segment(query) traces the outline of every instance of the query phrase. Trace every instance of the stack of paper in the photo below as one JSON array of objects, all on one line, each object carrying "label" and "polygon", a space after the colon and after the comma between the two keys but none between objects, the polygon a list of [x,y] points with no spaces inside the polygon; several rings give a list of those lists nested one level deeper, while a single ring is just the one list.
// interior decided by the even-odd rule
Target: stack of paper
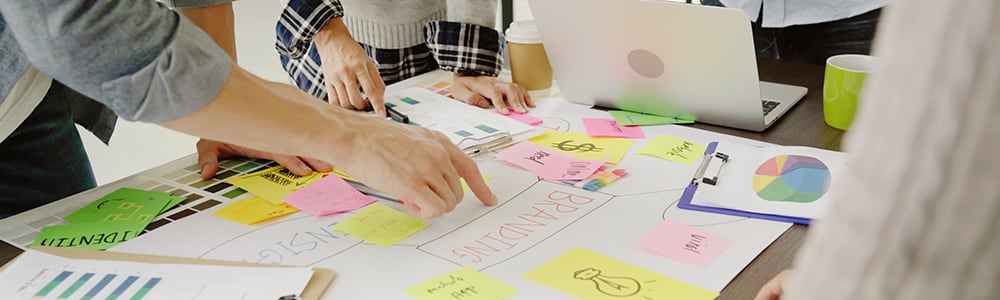
[{"label": "stack of paper", "polygon": [[127,188],[121,188],[107,195],[71,214],[63,218],[72,224],[49,226],[42,229],[32,246],[72,247],[77,248],[106,249],[138,236],[153,219],[183,201],[184,197],[176,197],[167,193],[147,191]]}]

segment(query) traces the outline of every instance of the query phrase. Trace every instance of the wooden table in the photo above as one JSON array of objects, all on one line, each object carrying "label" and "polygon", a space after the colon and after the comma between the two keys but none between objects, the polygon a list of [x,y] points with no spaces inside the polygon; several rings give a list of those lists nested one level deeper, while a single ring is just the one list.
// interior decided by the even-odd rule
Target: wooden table
[{"label": "wooden table", "polygon": [[[782,145],[793,145],[810,146],[839,151],[843,131],[828,126],[823,122],[822,111],[822,92],[823,66],[802,64],[771,60],[758,60],[761,80],[797,85],[808,87],[809,91],[805,98],[768,130],[761,133],[757,133],[697,123],[694,127],[736,136],[749,138]],[[772,244],[732,281],[722,292],[720,299],[751,299],[765,282],[782,270],[789,268],[798,249],[803,241],[807,227],[800,225],[794,225]],[[4,264],[22,252],[21,249],[0,241],[0,264]]]}]

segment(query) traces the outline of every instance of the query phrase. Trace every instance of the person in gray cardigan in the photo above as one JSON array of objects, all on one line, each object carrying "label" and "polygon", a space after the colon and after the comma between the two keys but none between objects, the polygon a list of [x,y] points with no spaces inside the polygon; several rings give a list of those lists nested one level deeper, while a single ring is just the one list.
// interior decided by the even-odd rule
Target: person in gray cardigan
[{"label": "person in gray cardigan", "polygon": [[928,0],[897,1],[886,7],[873,48],[878,64],[866,81],[858,113],[844,145],[852,160],[840,189],[836,191],[828,216],[814,225],[796,259],[795,272],[786,271],[763,287],[756,299],[907,299],[998,299],[1000,290],[1000,159],[1000,84],[1000,2],[993,0],[950,1]]},{"label": "person in gray cardigan", "polygon": [[[214,23],[195,17],[195,22],[154,1],[33,0],[29,1],[0,1],[0,117],[0,129],[5,130],[0,148],[0,214],[13,214],[92,187],[94,181],[73,124],[71,98],[83,98],[126,119],[152,123],[200,137],[226,142],[231,146],[277,154],[313,158],[330,163],[390,195],[408,195],[407,208],[425,219],[450,211],[464,197],[459,179],[464,177],[480,201],[492,206],[497,200],[482,179],[476,165],[443,135],[419,128],[355,114],[339,107],[327,105],[287,84],[265,81],[236,66],[230,56],[198,25]],[[223,0],[187,0],[180,4],[213,9]],[[63,183],[77,176],[89,178],[70,184]],[[102,110],[97,110],[96,119],[100,123]]]}]

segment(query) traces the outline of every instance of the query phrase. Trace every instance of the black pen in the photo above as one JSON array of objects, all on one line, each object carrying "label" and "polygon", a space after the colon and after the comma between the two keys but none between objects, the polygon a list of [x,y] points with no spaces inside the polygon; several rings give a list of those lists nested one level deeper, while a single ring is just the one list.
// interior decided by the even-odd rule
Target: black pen
[{"label": "black pen", "polygon": [[[385,103],[384,106],[386,110],[388,117],[395,121],[404,124],[409,124],[409,119],[407,115],[403,114],[396,110],[391,107],[389,103]],[[373,106],[368,106],[364,111],[373,111]]]},{"label": "black pen", "polygon": [[403,124],[407,124],[409,123],[409,119],[407,115],[403,114],[398,111],[394,109],[387,103],[386,103],[384,107],[385,107],[387,113],[390,118],[395,121]]}]

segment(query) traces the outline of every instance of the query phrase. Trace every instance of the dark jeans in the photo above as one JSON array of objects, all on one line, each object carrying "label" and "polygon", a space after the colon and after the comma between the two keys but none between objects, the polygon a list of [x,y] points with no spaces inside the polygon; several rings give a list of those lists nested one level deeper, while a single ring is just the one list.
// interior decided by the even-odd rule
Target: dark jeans
[{"label": "dark jeans", "polygon": [[[823,65],[828,57],[839,54],[869,54],[874,36],[881,9],[877,9],[860,15],[846,19],[814,24],[798,25],[781,28],[761,28],[761,15],[752,25],[755,46],[758,57],[763,57]],[[718,0],[702,0],[702,5],[725,6]]]},{"label": "dark jeans", "polygon": [[73,119],[72,109],[63,96],[68,88],[53,80],[52,85],[43,100],[25,121],[8,137],[0,143],[0,218],[19,213],[77,193],[92,188],[96,185],[92,169]]}]

